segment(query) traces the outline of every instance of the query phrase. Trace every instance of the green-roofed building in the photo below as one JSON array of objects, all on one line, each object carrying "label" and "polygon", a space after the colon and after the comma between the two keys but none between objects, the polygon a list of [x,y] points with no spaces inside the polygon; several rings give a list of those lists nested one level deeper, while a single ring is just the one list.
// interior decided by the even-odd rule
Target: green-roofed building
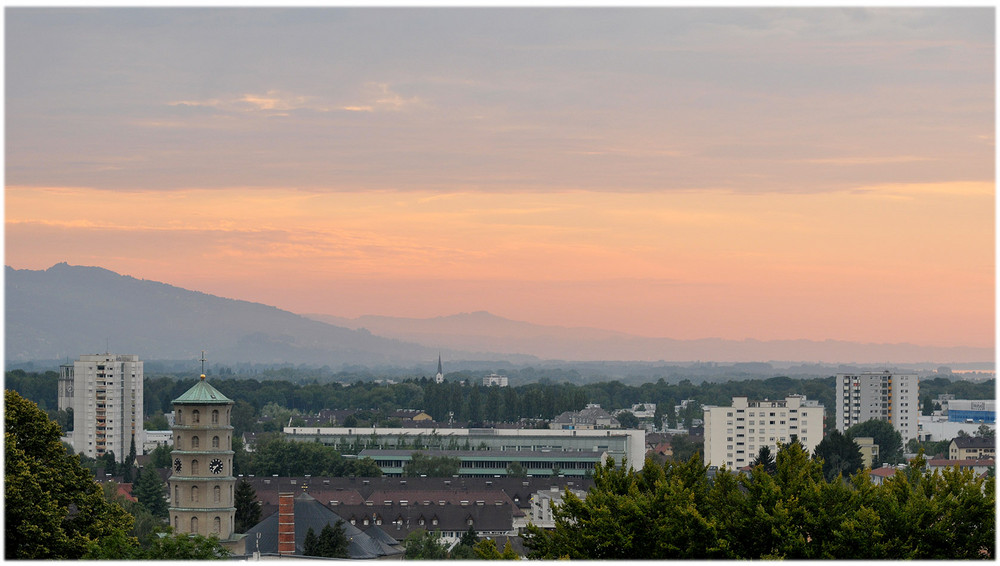
[{"label": "green-roofed building", "polygon": [[235,501],[234,494],[236,478],[233,474],[233,462],[231,412],[234,403],[205,380],[205,375],[201,375],[200,381],[172,402],[175,416],[175,423],[172,429],[174,444],[172,453],[173,465],[168,484],[170,495],[170,520],[175,532],[215,536],[235,554],[243,554],[243,535],[235,534]]}]

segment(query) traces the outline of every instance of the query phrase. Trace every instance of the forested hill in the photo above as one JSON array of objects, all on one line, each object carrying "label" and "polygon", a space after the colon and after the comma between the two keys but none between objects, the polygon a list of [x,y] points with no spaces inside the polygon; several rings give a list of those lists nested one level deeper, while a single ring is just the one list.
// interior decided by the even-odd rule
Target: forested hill
[{"label": "forested hill", "polygon": [[110,351],[140,354],[143,359],[196,359],[202,350],[209,351],[213,361],[233,363],[290,363],[337,367],[345,364],[376,365],[412,364],[414,360],[435,360],[439,351],[400,341],[377,337],[363,330],[351,330],[316,321],[266,305],[218,297],[153,281],[141,280],[96,267],[70,266],[62,262],[44,271],[16,270],[8,266],[5,271],[6,307],[5,347],[7,361],[75,359],[82,354]]}]

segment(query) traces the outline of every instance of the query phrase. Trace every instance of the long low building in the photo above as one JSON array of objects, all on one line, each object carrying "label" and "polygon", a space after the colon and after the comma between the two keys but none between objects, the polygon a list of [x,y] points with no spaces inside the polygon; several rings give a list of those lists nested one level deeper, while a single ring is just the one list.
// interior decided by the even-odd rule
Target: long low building
[{"label": "long low building", "polygon": [[284,427],[285,437],[291,441],[318,442],[352,453],[368,450],[435,450],[491,452],[494,460],[511,460],[498,452],[538,452],[551,454],[550,461],[568,457],[577,461],[585,459],[583,455],[613,458],[617,464],[625,460],[625,465],[638,470],[643,467],[645,459],[645,431],[628,429],[584,430],[467,428],[441,428],[428,430],[424,428],[290,427]]},{"label": "long low building", "polygon": [[[545,477],[554,475],[573,476],[585,476],[593,472],[597,464],[605,462],[608,452],[563,451],[475,450],[420,450],[425,456],[458,458],[461,463],[457,474],[462,477],[499,477],[506,476],[508,467],[513,463],[518,463],[529,477]],[[358,457],[371,457],[386,476],[402,476],[405,467],[417,450],[389,450],[367,449],[359,452]]]}]

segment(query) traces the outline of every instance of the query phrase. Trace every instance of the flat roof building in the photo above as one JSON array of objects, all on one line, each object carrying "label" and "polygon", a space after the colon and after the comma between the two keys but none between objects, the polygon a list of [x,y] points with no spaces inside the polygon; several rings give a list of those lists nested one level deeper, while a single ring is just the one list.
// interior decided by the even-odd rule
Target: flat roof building
[{"label": "flat roof building", "polygon": [[752,463],[762,447],[768,447],[772,455],[777,455],[779,443],[786,444],[796,438],[810,454],[823,438],[823,425],[824,407],[817,402],[800,395],[791,395],[782,400],[751,401],[746,397],[733,397],[731,407],[706,406],[704,410],[705,430],[704,453],[705,465],[722,467],[737,470]]}]

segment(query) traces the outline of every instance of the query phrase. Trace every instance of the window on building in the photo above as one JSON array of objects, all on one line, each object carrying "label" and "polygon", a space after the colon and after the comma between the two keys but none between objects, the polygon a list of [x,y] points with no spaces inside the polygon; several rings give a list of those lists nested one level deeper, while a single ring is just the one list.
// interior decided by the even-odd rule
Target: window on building
[{"label": "window on building", "polygon": [[220,503],[221,501],[221,490],[220,486],[216,485],[213,489],[213,499],[215,503]]},{"label": "window on building", "polygon": [[192,475],[198,475],[199,473],[199,461],[197,460],[193,460],[191,464],[191,468]]},{"label": "window on building", "polygon": [[211,423],[214,424],[218,424],[219,422],[219,411],[217,410],[213,410],[211,416]]},{"label": "window on building", "polygon": [[190,529],[190,533],[193,534],[198,534],[198,518],[196,517],[192,517],[190,521],[191,528]]},{"label": "window on building", "polygon": [[192,449],[198,449],[200,444],[200,441],[198,436],[193,436],[191,440],[191,445]]},{"label": "window on building", "polygon": [[192,424],[196,424],[200,423],[200,414],[198,410],[197,409],[192,411]]},{"label": "window on building", "polygon": [[214,436],[212,442],[212,447],[215,448],[219,448],[220,444],[220,440],[218,436]]},{"label": "window on building", "polygon": [[221,532],[221,518],[217,516],[213,519],[213,533],[218,534],[222,533]]},{"label": "window on building", "polygon": [[190,489],[191,498],[190,499],[192,503],[196,503],[199,502],[199,490],[198,486],[192,486]]}]

